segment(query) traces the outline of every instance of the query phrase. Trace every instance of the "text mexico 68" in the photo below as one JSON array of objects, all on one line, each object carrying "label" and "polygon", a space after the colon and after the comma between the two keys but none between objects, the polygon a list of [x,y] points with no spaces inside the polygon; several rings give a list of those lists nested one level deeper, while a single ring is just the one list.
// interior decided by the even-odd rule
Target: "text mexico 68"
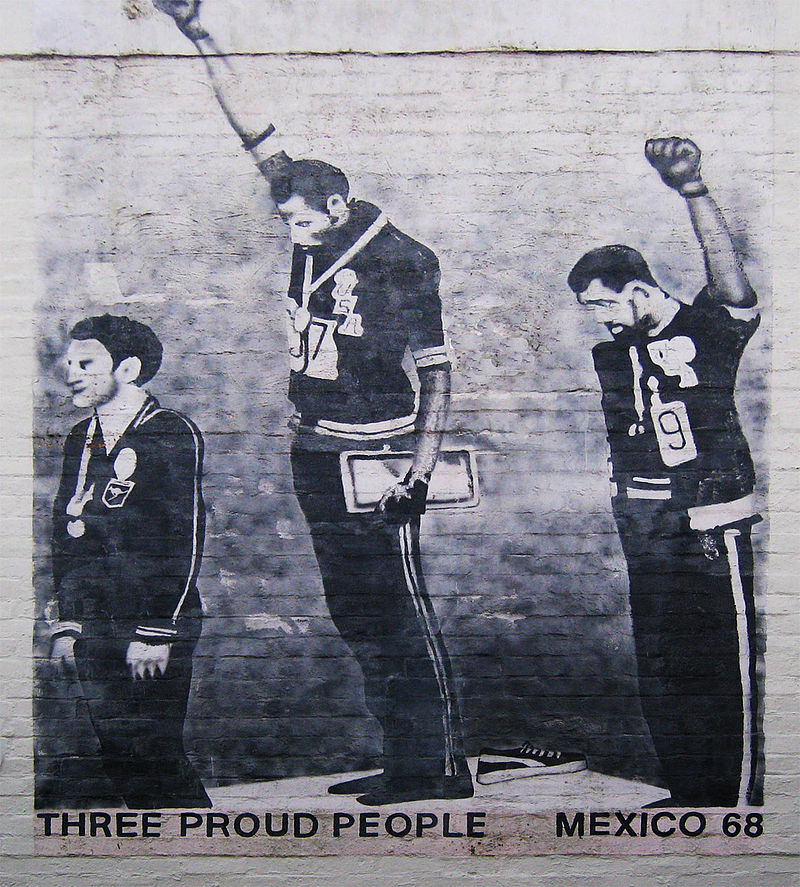
[{"label": "text mexico 68", "polygon": [[750,813],[728,812],[719,819],[694,810],[676,813],[669,810],[662,810],[652,813],[644,811],[625,812],[621,811],[557,812],[555,816],[555,837],[609,836],[614,837],[646,837],[652,835],[665,838],[674,836],[697,837],[708,832],[720,833],[728,837],[758,838],[763,834],[763,814],[754,812]]}]

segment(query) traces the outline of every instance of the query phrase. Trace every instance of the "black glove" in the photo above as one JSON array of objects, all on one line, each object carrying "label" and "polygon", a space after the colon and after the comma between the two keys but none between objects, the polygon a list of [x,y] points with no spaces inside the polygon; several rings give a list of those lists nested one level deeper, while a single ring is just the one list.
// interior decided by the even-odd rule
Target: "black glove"
[{"label": "black glove", "polygon": [[402,482],[391,489],[386,493],[377,507],[377,512],[390,516],[404,517],[425,514],[428,490],[428,483],[420,478],[412,479],[409,473]]}]

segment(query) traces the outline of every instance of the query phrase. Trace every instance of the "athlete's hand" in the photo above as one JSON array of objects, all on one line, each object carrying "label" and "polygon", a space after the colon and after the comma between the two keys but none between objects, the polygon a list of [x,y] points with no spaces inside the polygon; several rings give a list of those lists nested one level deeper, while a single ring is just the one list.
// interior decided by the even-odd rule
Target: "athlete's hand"
[{"label": "athlete's hand", "polygon": [[128,646],[126,658],[133,680],[140,679],[155,678],[165,673],[170,655],[170,644],[151,645],[138,641],[133,641]]},{"label": "athlete's hand", "polygon": [[76,669],[74,650],[75,637],[68,635],[61,635],[53,640],[52,644],[50,657],[52,662],[60,669],[67,673],[74,673]]},{"label": "athlete's hand", "polygon": [[422,478],[411,475],[385,492],[376,509],[379,514],[403,516],[418,515],[425,513],[428,489],[428,483]]},{"label": "athlete's hand", "polygon": [[198,17],[202,0],[153,0],[154,6],[160,11],[170,16],[176,23],[179,29],[190,39],[197,39],[201,36],[205,36],[205,32],[200,25]]},{"label": "athlete's hand", "polygon": [[701,152],[697,145],[689,139],[671,137],[651,139],[646,142],[645,155],[648,161],[657,171],[665,183],[684,197],[700,196],[708,192],[700,175]]}]

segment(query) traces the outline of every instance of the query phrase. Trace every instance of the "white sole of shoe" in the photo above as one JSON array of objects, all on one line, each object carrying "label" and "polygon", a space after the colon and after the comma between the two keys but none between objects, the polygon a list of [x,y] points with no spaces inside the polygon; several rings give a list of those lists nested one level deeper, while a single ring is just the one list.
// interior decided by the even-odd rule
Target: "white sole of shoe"
[{"label": "white sole of shoe", "polygon": [[[578,772],[587,769],[587,764],[585,760],[579,760],[558,765],[544,766],[532,766],[527,763],[522,767],[518,767],[493,771],[476,776],[476,781],[480,784],[484,785],[524,778]],[[484,763],[507,763],[510,759],[494,760],[485,757]]]}]

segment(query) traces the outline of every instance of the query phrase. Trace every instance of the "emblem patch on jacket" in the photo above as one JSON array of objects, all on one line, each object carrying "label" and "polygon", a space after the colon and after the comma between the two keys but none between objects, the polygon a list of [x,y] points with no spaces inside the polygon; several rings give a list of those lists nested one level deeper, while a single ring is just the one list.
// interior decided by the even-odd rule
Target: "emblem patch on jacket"
[{"label": "emblem patch on jacket", "polygon": [[647,349],[652,361],[661,368],[667,376],[678,376],[680,389],[698,386],[698,377],[690,364],[696,358],[696,348],[692,339],[687,336],[677,336],[670,339],[656,341],[648,344]]},{"label": "emblem patch on jacket", "polygon": [[364,332],[363,328],[362,315],[355,313],[355,308],[358,301],[358,296],[354,295],[354,290],[359,281],[355,272],[349,268],[343,268],[334,275],[334,286],[332,293],[334,300],[333,314],[343,316],[336,331],[342,335],[361,337]]},{"label": "emblem patch on jacket", "polygon": [[115,459],[114,466],[115,477],[108,481],[102,496],[102,502],[109,508],[119,508],[123,506],[136,483],[129,479],[136,469],[137,459],[135,451],[130,448],[123,448]]}]

